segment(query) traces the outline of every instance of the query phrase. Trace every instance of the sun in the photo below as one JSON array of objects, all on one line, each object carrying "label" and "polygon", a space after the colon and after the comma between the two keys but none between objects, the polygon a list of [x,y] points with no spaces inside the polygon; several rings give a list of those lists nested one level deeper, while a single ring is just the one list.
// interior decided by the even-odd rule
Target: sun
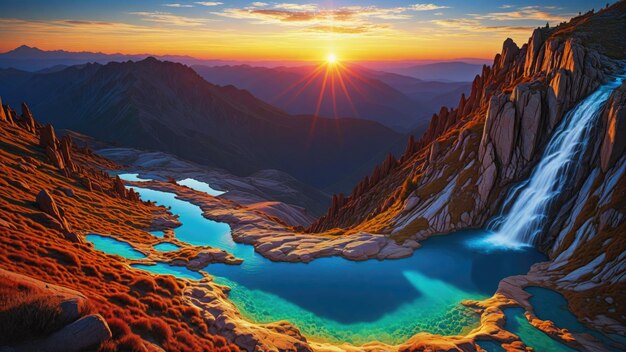
[{"label": "sun", "polygon": [[335,64],[337,61],[337,56],[333,53],[329,53],[326,58],[327,63],[331,64]]}]

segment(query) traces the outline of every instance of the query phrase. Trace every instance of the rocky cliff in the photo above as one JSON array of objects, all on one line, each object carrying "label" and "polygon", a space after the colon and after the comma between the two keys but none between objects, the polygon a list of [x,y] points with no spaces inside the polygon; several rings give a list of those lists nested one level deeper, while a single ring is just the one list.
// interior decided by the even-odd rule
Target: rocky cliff
[{"label": "rocky cliff", "polygon": [[[355,187],[350,196],[336,195],[328,212],[309,228],[313,231],[320,232],[347,227],[346,232],[365,231],[386,234],[400,243],[465,228],[486,226],[487,221],[510,206],[504,202],[512,186],[528,178],[554,132],[566,113],[582,99],[625,69],[626,47],[626,2],[621,1],[596,13],[592,11],[553,28],[537,28],[527,43],[520,47],[509,38],[504,42],[501,53],[496,55],[491,67],[484,67],[481,75],[475,77],[469,97],[462,96],[456,109],[443,108],[432,119],[428,130],[419,141],[409,140],[406,150],[399,161],[389,159]],[[576,313],[582,318],[601,326],[625,326],[626,320],[611,304],[589,303],[601,301],[603,292],[623,292],[626,245],[618,235],[623,230],[626,200],[623,186],[626,181],[624,148],[624,85],[613,93],[600,118],[590,132],[589,142],[566,187],[552,204],[538,244],[555,262],[543,272],[556,277],[557,286],[577,304]]]}]

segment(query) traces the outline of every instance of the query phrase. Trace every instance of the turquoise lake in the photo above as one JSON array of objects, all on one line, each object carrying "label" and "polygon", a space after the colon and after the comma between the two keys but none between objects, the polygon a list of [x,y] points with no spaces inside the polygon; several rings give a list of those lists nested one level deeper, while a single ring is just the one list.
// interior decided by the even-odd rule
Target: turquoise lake
[{"label": "turquoise lake", "polygon": [[95,249],[99,250],[106,253],[119,255],[128,259],[144,259],[146,256],[142,253],[136,250],[127,243],[123,241],[120,241],[110,237],[93,234],[86,235],[86,239],[90,242],[94,244]]},{"label": "turquoise lake", "polygon": [[[525,273],[533,263],[544,260],[544,256],[531,248],[516,251],[474,248],[466,243],[489,235],[482,231],[463,231],[450,236],[438,236],[425,241],[412,257],[399,260],[353,262],[340,257],[321,258],[307,264],[273,262],[254,252],[253,246],[234,243],[228,225],[204,218],[200,207],[178,199],[171,193],[135,187],[143,198],[171,208],[173,213],[178,214],[183,225],[174,229],[176,238],[193,245],[205,245],[224,249],[245,261],[240,265],[212,264],[205,269],[217,282],[232,287],[230,297],[247,319],[261,323],[285,320],[292,322],[306,335],[314,339],[337,342],[342,341],[358,344],[374,340],[389,343],[400,343],[419,331],[441,334],[460,334],[477,326],[479,316],[460,304],[465,299],[485,299],[494,293],[500,280],[507,276]],[[156,273],[176,275],[193,279],[193,274],[165,264],[153,266],[133,266]]]},{"label": "turquoise lake", "polygon": [[154,249],[158,250],[156,251],[164,252],[175,251],[181,248],[177,245],[172,243],[166,242],[162,243],[160,243],[154,246]]}]

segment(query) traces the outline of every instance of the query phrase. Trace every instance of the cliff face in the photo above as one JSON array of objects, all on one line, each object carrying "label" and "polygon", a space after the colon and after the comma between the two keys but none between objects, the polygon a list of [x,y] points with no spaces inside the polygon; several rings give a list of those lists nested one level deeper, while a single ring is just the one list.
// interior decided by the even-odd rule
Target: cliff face
[{"label": "cliff face", "polygon": [[[620,2],[597,13],[587,13],[557,27],[536,29],[527,43],[520,47],[508,38],[490,68],[485,66],[481,75],[476,77],[469,97],[462,96],[457,108],[449,110],[445,108],[433,117],[428,130],[418,142],[410,140],[405,153],[391,168],[378,167],[373,176],[363,180],[349,196],[335,196],[329,212],[310,227],[312,231],[320,232],[339,227],[349,228],[348,232],[357,230],[384,233],[400,242],[423,239],[434,234],[481,226],[511,204],[503,204],[512,186],[528,178],[554,132],[567,111],[613,76],[624,71],[622,60],[626,57],[626,39],[622,34],[626,28],[626,2]],[[623,186],[626,181],[624,152],[626,136],[624,121],[624,85],[614,92],[593,128],[581,162],[565,188],[549,209],[548,221],[539,237],[539,246],[555,260],[554,275],[564,278],[558,285],[564,290],[584,290],[591,287],[615,290],[622,286],[626,245],[617,234],[623,231],[626,200]],[[581,304],[577,312],[593,320],[600,315],[624,322],[624,318],[602,306],[601,313]]]}]

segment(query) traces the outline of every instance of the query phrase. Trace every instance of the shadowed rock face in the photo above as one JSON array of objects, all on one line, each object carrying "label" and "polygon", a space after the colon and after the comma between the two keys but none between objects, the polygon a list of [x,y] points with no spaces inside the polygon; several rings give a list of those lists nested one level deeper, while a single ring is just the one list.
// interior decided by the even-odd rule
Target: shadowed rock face
[{"label": "shadowed rock face", "polygon": [[602,144],[600,156],[602,171],[606,172],[609,168],[613,167],[619,158],[624,155],[626,147],[626,121],[626,84],[623,84],[620,88],[615,91],[607,104],[602,118],[605,125],[605,132]]}]

